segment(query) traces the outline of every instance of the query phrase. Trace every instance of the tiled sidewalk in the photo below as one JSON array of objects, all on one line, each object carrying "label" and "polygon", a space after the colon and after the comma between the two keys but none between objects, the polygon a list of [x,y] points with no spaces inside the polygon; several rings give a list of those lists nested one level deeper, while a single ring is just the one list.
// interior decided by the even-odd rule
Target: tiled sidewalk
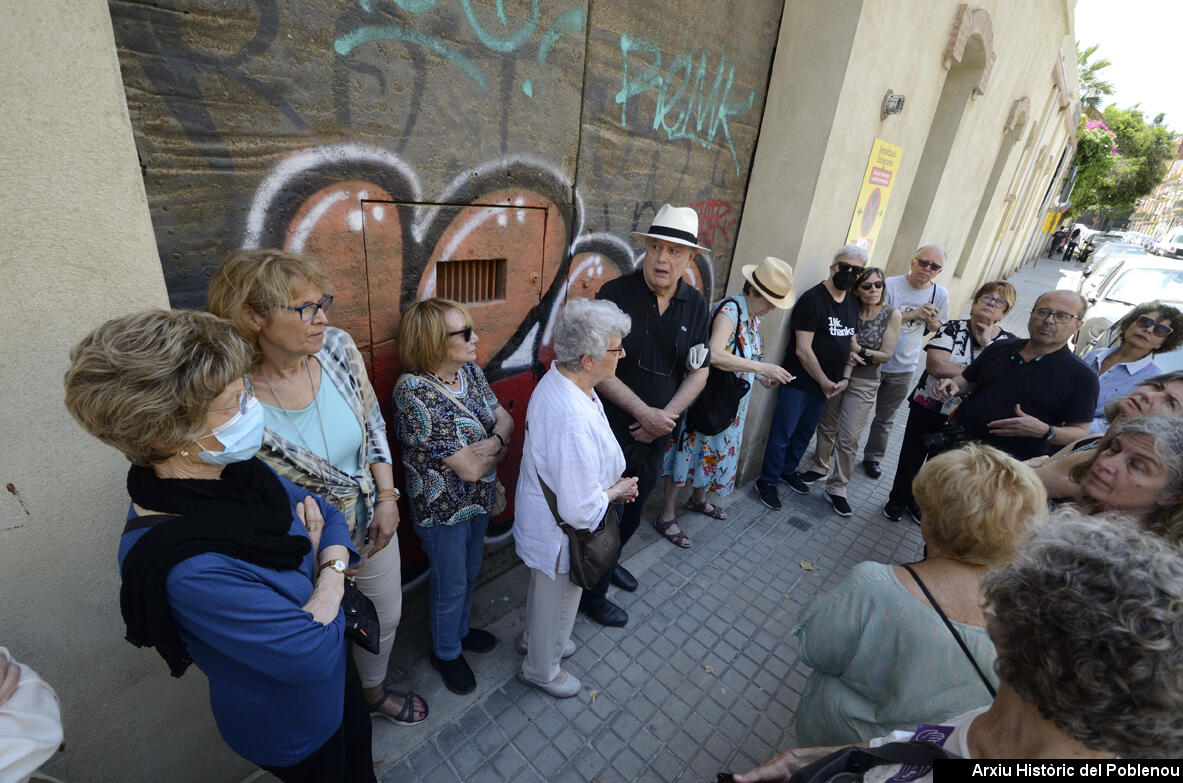
[{"label": "tiled sidewalk", "polygon": [[[818,484],[808,497],[781,487],[784,511],[767,511],[744,485],[721,503],[730,518],[720,523],[689,512],[678,518],[694,541],[691,550],[676,549],[645,524],[628,546],[625,562],[642,583],[637,594],[610,593],[631,615],[626,628],[604,628],[580,616],[573,634],[579,650],[564,664],[585,686],[576,698],[557,700],[520,684],[513,676],[521,660],[512,647],[524,621],[525,569],[521,566],[477,591],[472,624],[490,629],[503,641],[493,653],[468,658],[477,671],[478,691],[462,698],[445,691],[426,661],[426,628],[413,629],[400,637],[391,667],[392,688],[414,687],[428,699],[432,713],[423,727],[407,728],[375,722],[375,757],[383,783],[467,781],[713,781],[718,771],[745,771],[793,744],[792,718],[809,670],[798,659],[791,629],[801,608],[815,595],[831,588],[859,561],[908,562],[921,556],[920,529],[909,521],[890,523],[881,513],[895,468],[892,451],[902,434],[906,410],[896,420],[882,479],[870,480],[857,468],[848,494],[855,515],[845,519],[833,513]],[[1031,304],[1041,291],[1073,285],[1080,266],[1043,259],[1010,277],[1021,296],[1004,326],[1024,337]]]}]

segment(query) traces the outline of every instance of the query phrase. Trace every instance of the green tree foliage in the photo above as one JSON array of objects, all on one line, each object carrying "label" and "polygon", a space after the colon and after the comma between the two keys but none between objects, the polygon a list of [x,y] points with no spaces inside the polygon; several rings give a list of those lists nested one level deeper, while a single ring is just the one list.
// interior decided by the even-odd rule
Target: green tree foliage
[{"label": "green tree foliage", "polygon": [[1102,112],[1102,121],[1082,120],[1077,136],[1078,143],[1074,164],[1078,167],[1072,199],[1074,214],[1089,209],[1103,217],[1116,220],[1128,216],[1138,199],[1148,194],[1164,177],[1175,148],[1174,134],[1156,118],[1156,122],[1148,124],[1139,108],[1121,109],[1111,105]]},{"label": "green tree foliage", "polygon": [[1102,58],[1089,63],[1090,58],[1096,53],[1099,45],[1095,44],[1082,50],[1079,42],[1075,42],[1078,76],[1082,106],[1095,112],[1099,110],[1102,98],[1113,95],[1113,84],[1101,78],[1100,72],[1112,64],[1110,60]]}]

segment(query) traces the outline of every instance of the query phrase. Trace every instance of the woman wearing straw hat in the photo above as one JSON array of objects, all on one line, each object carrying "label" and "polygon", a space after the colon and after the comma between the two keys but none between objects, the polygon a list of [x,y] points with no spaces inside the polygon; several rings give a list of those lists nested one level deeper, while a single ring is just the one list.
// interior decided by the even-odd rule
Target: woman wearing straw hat
[{"label": "woman wearing straw hat", "polygon": [[[744,265],[742,272],[746,281],[741,292],[719,302],[713,311],[710,344],[710,365],[721,370],[738,373],[751,384],[757,376],[766,388],[791,381],[793,377],[779,364],[764,361],[759,319],[774,309],[788,309],[794,300],[792,268],[780,258],[767,257],[759,264]],[[665,484],[663,507],[653,525],[671,542],[682,547],[690,547],[691,541],[676,521],[677,488],[689,483],[694,487],[685,508],[721,520],[727,517],[721,508],[707,501],[711,491],[723,497],[733,491],[745,420],[751,393],[741,398],[734,421],[716,436],[692,431],[684,420],[667,449],[664,462]]]}]

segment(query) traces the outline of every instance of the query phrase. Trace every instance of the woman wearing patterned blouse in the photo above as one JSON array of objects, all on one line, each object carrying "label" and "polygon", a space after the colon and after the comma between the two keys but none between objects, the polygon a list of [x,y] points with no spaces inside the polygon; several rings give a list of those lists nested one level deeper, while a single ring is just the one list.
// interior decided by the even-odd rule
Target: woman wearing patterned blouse
[{"label": "woman wearing patterned blouse", "polygon": [[486,630],[468,627],[472,597],[483,556],[484,535],[495,499],[496,465],[503,457],[514,425],[510,416],[498,402],[476,360],[477,337],[468,313],[457,301],[435,298],[414,303],[403,315],[399,331],[400,356],[405,370],[394,390],[397,425],[414,528],[422,542],[430,564],[430,621],[433,645],[432,662],[449,690],[459,694],[471,693],[477,682],[462,652],[489,652],[497,639]]},{"label": "woman wearing patterned blouse", "polygon": [[425,720],[429,706],[417,694],[386,689],[384,683],[402,609],[401,556],[396,535],[399,517],[391,454],[383,418],[360,352],[347,332],[326,325],[333,300],[329,276],[317,261],[276,250],[241,250],[229,256],[210,281],[208,310],[232,322],[254,351],[246,388],[262,403],[266,427],[259,457],[281,476],[332,503],[345,517],[356,550],[364,556],[354,575],[357,587],[374,603],[380,623],[379,650],[375,655],[353,644],[352,652],[372,715],[405,726]]},{"label": "woman wearing patterned blouse", "polygon": [[[885,303],[885,279],[882,269],[867,266],[859,275],[854,293],[860,304],[857,338],[860,352],[851,356],[850,382],[844,392],[829,399],[823,411],[816,434],[817,440],[811,467],[800,476],[806,484],[828,476],[825,495],[839,516],[851,516],[853,512],[846,498],[846,487],[849,483],[860,437],[875,403],[880,377],[880,366],[893,356],[902,321],[900,312]],[[835,464],[831,475],[831,457]]]},{"label": "woman wearing patterned blouse", "polygon": [[[767,256],[762,263],[746,265],[741,269],[746,281],[740,294],[726,298],[715,307],[712,321],[710,343],[710,363],[713,368],[738,373],[751,384],[757,376],[767,388],[791,381],[792,377],[781,365],[763,361],[763,348],[759,331],[760,318],[775,309],[788,309],[793,301],[793,276],[791,267],[780,259]],[[740,401],[735,418],[727,428],[715,435],[705,435],[687,428],[684,418],[667,448],[665,456],[665,489],[662,508],[653,524],[671,543],[688,548],[692,543],[676,522],[677,488],[691,482],[693,489],[685,508],[718,519],[726,518],[721,508],[707,501],[709,491],[724,497],[734,489],[743,430],[750,399],[750,392]]]}]

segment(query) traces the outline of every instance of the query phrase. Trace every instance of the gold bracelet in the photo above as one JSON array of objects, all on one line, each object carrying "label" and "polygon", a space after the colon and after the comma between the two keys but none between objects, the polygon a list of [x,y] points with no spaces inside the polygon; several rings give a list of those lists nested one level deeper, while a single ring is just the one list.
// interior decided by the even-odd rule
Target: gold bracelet
[{"label": "gold bracelet", "polygon": [[401,493],[395,488],[387,488],[378,490],[377,495],[377,499],[389,499],[397,501],[401,498]]}]

